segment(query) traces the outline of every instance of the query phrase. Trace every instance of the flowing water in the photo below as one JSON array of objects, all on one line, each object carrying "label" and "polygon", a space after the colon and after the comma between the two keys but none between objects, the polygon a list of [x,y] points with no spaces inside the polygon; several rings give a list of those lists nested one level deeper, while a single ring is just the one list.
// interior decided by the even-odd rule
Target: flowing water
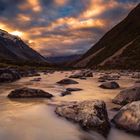
[{"label": "flowing water", "polygon": [[[34,78],[23,78],[20,80],[13,83],[5,84],[0,84],[0,140],[106,140],[102,136],[94,132],[86,132],[81,129],[77,124],[74,124],[62,118],[57,116],[54,112],[55,107],[54,105],[64,101],[80,101],[85,100],[100,99],[104,100],[107,104],[109,116],[110,120],[116,113],[110,110],[114,105],[110,103],[111,99],[122,89],[133,85],[135,81],[127,77],[123,77],[122,79],[118,81],[122,88],[118,90],[104,90],[99,88],[97,80],[98,72],[95,76],[95,78],[89,78],[86,80],[76,80],[80,83],[78,85],[62,86],[57,85],[56,82],[69,75],[70,75],[70,72],[55,72],[54,74],[50,74],[46,75],[41,74],[42,81],[36,82],[30,81]],[[21,87],[26,87],[37,88],[42,89],[49,92],[55,96],[52,100],[42,99],[25,99],[11,100],[7,98],[7,94],[12,90]],[[130,134],[126,133],[123,131],[113,128],[112,128],[107,139],[108,140],[140,140],[140,138]],[[67,87],[75,87],[82,88],[82,91],[72,93],[70,96],[60,97],[60,93]]]}]

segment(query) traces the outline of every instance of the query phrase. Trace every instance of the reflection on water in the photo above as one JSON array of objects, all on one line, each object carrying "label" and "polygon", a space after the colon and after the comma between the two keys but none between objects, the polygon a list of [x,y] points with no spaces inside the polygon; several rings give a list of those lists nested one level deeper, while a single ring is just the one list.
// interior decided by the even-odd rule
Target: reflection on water
[{"label": "reflection on water", "polygon": [[68,140],[76,140],[79,134],[81,133],[77,133],[76,129],[77,128],[72,125],[68,124],[64,122],[60,119],[56,120],[58,119],[52,113],[49,108],[45,105],[34,105],[32,106],[28,105],[30,106],[25,106],[25,108],[21,108],[16,111],[16,110],[5,112],[4,116],[4,120],[1,119],[0,122],[0,127],[3,129],[0,129],[0,135],[1,139],[6,140],[13,140],[17,139],[24,140],[46,140],[46,138],[50,140],[57,140],[58,138],[64,140],[65,140],[66,137],[68,137]]},{"label": "reflection on water", "polygon": [[[83,91],[75,92],[70,96],[62,97],[59,96],[61,91],[62,91],[66,88],[65,86],[60,86],[54,83],[66,76],[65,73],[56,73],[52,75],[41,75],[42,79],[41,82],[31,82],[32,78],[24,78],[16,82],[7,84],[0,85],[0,140],[105,140],[102,136],[94,132],[85,132],[80,129],[79,126],[57,116],[54,112],[54,107],[47,104],[53,101],[54,102],[69,101],[95,99],[102,99],[108,102],[120,91],[118,90],[112,90],[114,91],[106,90],[99,89],[97,79],[90,78],[87,80],[76,80],[80,83],[77,85],[72,85],[66,87],[77,87],[83,88]],[[10,100],[6,97],[9,92],[16,88],[23,87],[25,86],[42,89],[55,95],[55,98],[51,101],[44,99],[35,99],[31,100],[31,99]],[[110,140],[122,140],[126,139],[129,140],[136,140],[140,139],[140,138],[128,134],[124,132],[113,128],[110,133],[107,139]],[[132,85],[133,81],[127,79],[127,85],[124,79],[119,82],[123,88]],[[113,112],[109,111],[110,117],[112,117]],[[109,108],[112,105],[108,104]]]}]

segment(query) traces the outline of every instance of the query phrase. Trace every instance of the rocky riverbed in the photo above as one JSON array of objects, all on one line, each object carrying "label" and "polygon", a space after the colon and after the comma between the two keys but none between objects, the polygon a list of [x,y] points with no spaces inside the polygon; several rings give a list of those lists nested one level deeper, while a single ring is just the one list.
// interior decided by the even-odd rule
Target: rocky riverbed
[{"label": "rocky riverbed", "polygon": [[[131,113],[129,114],[135,114],[137,121],[134,121],[134,117],[128,117],[129,110],[129,106],[126,106],[128,110],[124,111],[124,109],[120,110],[122,105],[112,103],[112,100],[116,98],[123,90],[128,89],[135,86],[139,86],[137,74],[128,72],[93,72],[87,75],[85,71],[79,74],[79,72],[75,71],[65,71],[63,72],[43,72],[37,75],[39,79],[35,80],[33,75],[27,76],[21,76],[24,78],[17,78],[15,82],[9,83],[1,83],[0,88],[0,109],[1,113],[0,126],[0,140],[16,140],[14,139],[27,140],[68,140],[125,140],[123,139],[131,140],[139,140],[140,137],[136,135],[129,130],[129,132],[126,132],[127,121],[123,121],[124,125],[122,123],[121,118],[125,120],[126,119],[120,115],[124,114],[129,119],[129,123],[133,126],[131,129],[135,129],[134,127],[136,122],[139,122],[140,117],[138,113],[134,113],[130,105]],[[12,92],[10,91],[17,91],[17,89],[24,89],[24,97],[31,94],[33,89],[37,89],[45,94],[46,92],[54,96],[50,99],[46,98],[31,98],[33,95],[28,98],[15,98],[8,99],[7,96]],[[99,86],[105,83],[103,82],[107,82],[107,85],[114,80],[120,86],[114,89],[114,83],[113,88],[109,85],[110,89],[102,88]],[[71,94],[63,96],[61,94],[67,91]],[[80,125],[86,126],[91,129],[84,129]],[[64,113],[68,111],[71,116],[66,116],[68,115]],[[139,124],[136,129],[139,133]],[[38,91],[34,96],[39,96]],[[74,73],[78,73],[78,76],[70,76],[73,75],[77,75]],[[121,122],[121,129],[118,127]],[[137,108],[140,107],[136,104]],[[64,84],[65,81],[68,84]],[[137,93],[135,95],[139,93],[136,89]],[[14,92],[14,95],[18,93]],[[111,120],[114,118],[113,122]],[[90,124],[91,121],[93,125]],[[96,128],[95,125],[95,121],[96,123]],[[134,122],[134,125],[131,124]],[[114,126],[117,124],[117,127]],[[62,85],[60,81],[63,83]],[[135,99],[134,97],[132,101]],[[104,103],[106,104],[104,107]],[[68,120],[64,119],[67,118]]]}]

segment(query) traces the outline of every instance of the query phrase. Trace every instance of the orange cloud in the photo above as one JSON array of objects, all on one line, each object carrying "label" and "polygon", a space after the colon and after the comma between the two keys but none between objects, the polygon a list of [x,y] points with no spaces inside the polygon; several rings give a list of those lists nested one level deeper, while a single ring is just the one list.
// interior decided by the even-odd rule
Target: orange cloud
[{"label": "orange cloud", "polygon": [[54,0],[54,1],[57,6],[63,6],[67,4],[68,2],[68,0]]},{"label": "orange cloud", "polygon": [[18,14],[17,17],[18,20],[22,22],[27,22],[31,21],[31,16],[23,14]]},{"label": "orange cloud", "polygon": [[40,1],[38,0],[26,0],[26,2],[21,5],[17,6],[20,8],[18,9],[25,10],[31,9],[35,12],[40,12],[42,9],[40,3]]},{"label": "orange cloud", "polygon": [[[128,11],[134,7],[134,5],[129,3],[120,3],[115,0],[106,0],[108,1],[102,0],[78,0],[82,3],[76,4],[72,1],[68,0],[54,0],[50,1],[46,0],[45,5],[41,5],[41,0],[26,0],[21,4],[17,5],[18,9],[13,17],[9,13],[9,19],[5,17],[1,18],[0,28],[16,35],[20,35],[22,39],[28,43],[31,47],[43,53],[46,52],[41,50],[48,48],[52,51],[54,47],[54,51],[60,47],[64,47],[64,51],[68,47],[75,51],[78,44],[80,49],[84,46],[83,44],[87,47],[96,42],[106,30],[116,24],[120,17],[119,15],[117,20],[113,20],[107,15],[113,14],[111,9],[116,9],[121,7],[125,10]],[[75,48],[71,48],[72,44]],[[81,43],[82,42],[80,45],[77,43]],[[63,8],[61,11],[61,7]],[[120,14],[124,16],[126,15]]]}]

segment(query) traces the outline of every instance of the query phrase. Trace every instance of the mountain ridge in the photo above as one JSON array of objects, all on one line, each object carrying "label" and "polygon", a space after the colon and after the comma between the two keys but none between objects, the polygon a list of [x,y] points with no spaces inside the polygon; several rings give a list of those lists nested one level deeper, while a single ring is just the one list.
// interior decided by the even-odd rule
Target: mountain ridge
[{"label": "mountain ridge", "polygon": [[44,57],[40,54],[31,48],[20,38],[16,36],[10,34],[6,31],[0,29],[0,58],[1,60],[18,61],[26,61],[43,62],[47,62],[45,58],[46,57]]},{"label": "mountain ridge", "polygon": [[[90,49],[75,63],[74,67],[83,67],[93,68],[100,67],[100,64],[106,59],[110,57],[130,42],[136,39],[138,45],[138,40],[140,41],[139,37],[140,33],[140,20],[139,22],[140,16],[140,4],[138,4],[128,15],[125,19],[118,24],[105,34],[94,46]],[[128,67],[123,66],[123,64],[115,64],[123,61],[117,59],[118,62],[108,62],[101,67],[115,68],[119,68],[123,69],[130,68],[131,70],[131,66],[126,66]],[[91,57],[86,64],[82,65],[84,64],[82,62],[90,56],[91,56]],[[137,63],[138,63],[140,59],[137,54]],[[140,67],[135,66],[135,68],[140,69]],[[140,53],[140,50],[138,49],[137,48],[138,52],[136,53]],[[97,54],[92,57],[93,56],[92,55],[96,53]],[[126,56],[125,54],[125,57],[129,57],[128,55]],[[123,63],[125,63],[124,60]],[[111,66],[114,65],[113,67]],[[131,58],[132,60],[132,57]],[[132,62],[131,63],[132,65]]]}]

